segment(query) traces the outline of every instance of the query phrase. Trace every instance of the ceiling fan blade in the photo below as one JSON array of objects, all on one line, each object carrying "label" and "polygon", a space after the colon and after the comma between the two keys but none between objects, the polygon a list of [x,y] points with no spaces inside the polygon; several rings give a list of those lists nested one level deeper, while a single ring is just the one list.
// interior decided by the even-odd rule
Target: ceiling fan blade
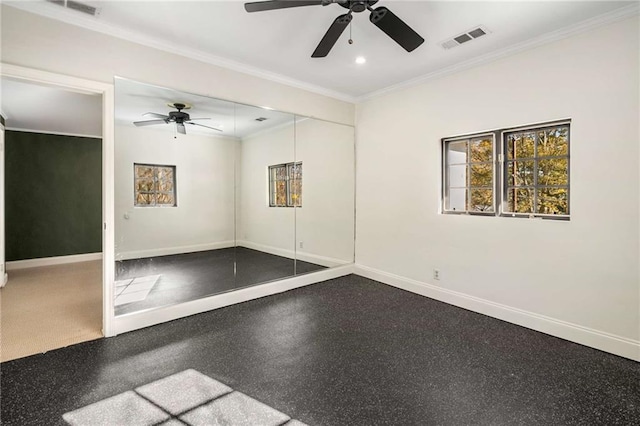
[{"label": "ceiling fan blade", "polygon": [[150,125],[163,124],[167,123],[167,121],[163,119],[159,119],[157,120],[150,120],[133,122],[134,125],[137,126],[145,126]]},{"label": "ceiling fan blade", "polygon": [[212,127],[203,125],[196,123],[190,122],[192,121],[187,121],[186,123],[197,126],[203,127],[214,130],[222,132],[222,130],[217,128]]},{"label": "ceiling fan blade", "polygon": [[248,12],[255,12],[273,10],[286,8],[306,6],[321,5],[326,2],[322,0],[273,0],[271,1],[265,1],[253,2],[245,3],[245,10]]},{"label": "ceiling fan blade", "polygon": [[176,123],[177,131],[178,133],[182,134],[186,134],[186,130],[184,124],[182,123]]},{"label": "ceiling fan blade", "polygon": [[371,12],[370,17],[370,21],[384,32],[408,52],[411,52],[423,43],[424,39],[411,28],[403,21],[385,7],[378,7]]},{"label": "ceiling fan blade", "polygon": [[158,118],[163,119],[165,120],[170,118],[169,116],[161,114],[150,112],[146,112],[148,113],[144,113],[143,116],[155,117]]},{"label": "ceiling fan blade", "polygon": [[313,58],[322,57],[326,57],[352,19],[351,13],[346,13],[348,14],[341,15],[336,18],[327,31],[315,50],[312,55]]},{"label": "ceiling fan blade", "polygon": [[211,120],[211,118],[190,118],[189,121],[200,120]]}]

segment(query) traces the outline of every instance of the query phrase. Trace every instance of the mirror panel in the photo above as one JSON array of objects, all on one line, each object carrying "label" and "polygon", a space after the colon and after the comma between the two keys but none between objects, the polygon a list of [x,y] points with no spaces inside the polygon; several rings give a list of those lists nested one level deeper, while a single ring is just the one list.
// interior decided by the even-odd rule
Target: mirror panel
[{"label": "mirror panel", "polygon": [[302,199],[299,207],[295,209],[296,215],[296,273],[301,274],[316,271],[318,266],[325,268],[352,263],[354,259],[355,206],[354,127],[304,117],[296,117],[296,162],[302,166]]},{"label": "mirror panel", "polygon": [[245,130],[239,133],[240,145],[238,158],[236,230],[236,279],[239,285],[250,285],[293,276],[295,272],[295,254],[294,250],[295,234],[293,209],[287,206],[286,199],[287,180],[282,172],[283,166],[294,161],[294,115],[246,105],[236,105],[237,126]]},{"label": "mirror panel", "polygon": [[[234,185],[236,153],[239,141],[235,134],[235,107],[233,103],[142,84],[122,79],[116,79],[116,122],[115,131],[116,315],[178,303],[235,288],[234,264],[235,248],[235,200]],[[177,109],[166,104],[175,102],[190,104],[191,108],[183,110],[195,118],[206,117],[210,120],[193,120],[223,130],[217,131],[197,125],[186,125],[185,134],[178,133],[176,123],[161,123],[136,127],[132,121],[158,120],[155,114],[166,115]]]},{"label": "mirror panel", "polygon": [[[177,91],[116,77],[115,175],[116,261],[115,315],[123,315],[180,303],[249,286],[354,262],[354,127]],[[178,123],[184,118],[184,131]]]}]

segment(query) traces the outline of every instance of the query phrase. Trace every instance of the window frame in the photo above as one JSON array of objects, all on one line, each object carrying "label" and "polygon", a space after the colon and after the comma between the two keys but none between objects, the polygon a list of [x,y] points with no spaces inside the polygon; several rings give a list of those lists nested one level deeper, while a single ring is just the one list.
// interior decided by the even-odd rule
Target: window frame
[{"label": "window frame", "polygon": [[[496,181],[498,177],[496,170],[497,153],[496,150],[496,132],[481,132],[453,137],[443,138],[441,146],[442,152],[442,200],[441,213],[446,214],[481,215],[482,216],[495,216],[498,209],[496,193]],[[471,188],[470,181],[470,173],[467,173],[465,185],[465,210],[448,210],[447,208],[449,197],[447,193],[449,186],[450,177],[448,161],[448,153],[447,144],[463,141],[467,141],[467,147],[472,140],[487,137],[491,137],[492,143],[492,159],[491,163],[492,167],[492,211],[472,211],[468,210],[468,202],[467,198],[470,193]],[[475,163],[470,162],[469,148],[467,148],[467,160],[464,164],[468,166]],[[483,162],[478,164],[484,164],[489,162]]]},{"label": "window frame", "polygon": [[[133,193],[134,197],[134,208],[169,208],[178,206],[177,181],[177,167],[174,165],[167,165],[143,163],[134,163],[133,172],[133,177],[134,189]],[[137,188],[137,183],[138,179],[136,171],[137,166],[150,167],[154,169],[154,184],[157,180],[157,168],[171,168],[173,172],[172,175],[172,184],[173,204],[139,204],[137,200],[139,192]],[[152,193],[157,195],[159,193],[167,193],[167,191],[161,191],[155,190],[151,192],[147,191],[143,193]]]},{"label": "window frame", "polygon": [[[293,167],[298,167],[302,168],[302,161],[284,163],[273,165],[267,167],[268,185],[268,207],[302,208],[302,173],[300,176],[300,187],[299,200],[298,204],[294,203],[292,196],[294,193],[292,186],[293,181],[297,179],[292,179],[290,174]],[[273,174],[272,169],[285,168],[285,204],[277,204],[275,198],[274,183],[282,180],[272,179]]]},{"label": "window frame", "polygon": [[[441,186],[441,214],[523,218],[535,218],[553,220],[569,221],[571,216],[571,178],[571,118],[553,121],[487,131],[443,138],[441,140],[442,181]],[[537,156],[537,135],[534,140],[534,155],[531,159],[534,163],[534,185],[528,187],[534,189],[534,203],[537,199],[536,196],[538,188],[561,188],[566,189],[567,197],[567,214],[527,213],[507,212],[508,202],[508,192],[510,188],[508,184],[508,165],[513,161],[507,159],[507,144],[509,135],[531,131],[540,132],[560,127],[567,127],[567,151],[566,155],[543,157]],[[488,212],[476,211],[469,211],[467,196],[469,196],[471,187],[469,183],[470,174],[467,170],[466,184],[465,210],[447,210],[450,190],[449,182],[448,152],[447,147],[450,142],[469,141],[491,135],[493,139],[493,211]],[[538,161],[547,158],[567,158],[567,185],[538,185]],[[467,166],[472,164],[467,149]]]},{"label": "window frame", "polygon": [[[501,194],[500,217],[538,218],[557,220],[570,220],[571,210],[570,194],[571,178],[571,163],[570,159],[571,141],[571,120],[556,121],[501,130],[501,147],[502,151],[500,156],[501,188]],[[507,159],[508,145],[508,135],[512,134],[523,133],[531,130],[537,132],[544,131],[562,127],[567,127],[567,154],[561,156],[539,157],[537,154],[538,149],[537,136],[534,140],[534,156],[528,161],[533,161],[534,165],[533,173],[534,183],[531,187],[534,191],[534,203],[537,203],[537,196],[538,188],[549,187],[554,188],[566,188],[567,196],[567,214],[550,214],[533,212],[531,213],[525,213],[511,212],[506,210],[508,203],[508,192],[510,188],[508,184],[508,164],[513,161]],[[540,158],[566,158],[567,162],[567,181],[566,185],[538,185],[538,163]]]}]

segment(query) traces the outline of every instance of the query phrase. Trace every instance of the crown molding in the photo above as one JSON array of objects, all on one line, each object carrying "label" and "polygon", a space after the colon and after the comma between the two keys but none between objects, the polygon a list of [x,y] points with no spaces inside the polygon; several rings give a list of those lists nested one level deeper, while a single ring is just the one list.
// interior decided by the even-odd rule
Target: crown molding
[{"label": "crown molding", "polygon": [[395,92],[422,84],[429,81],[492,62],[528,50],[553,42],[568,38],[588,31],[603,26],[624,20],[640,13],[640,1],[632,5],[618,9],[558,30],[543,35],[489,54],[483,55],[412,79],[371,92],[362,96],[356,97],[355,102],[357,104]]},{"label": "crown molding", "polygon": [[99,21],[95,18],[84,17],[80,14],[71,13],[60,7],[47,2],[13,1],[4,3],[4,5],[76,26],[170,53],[178,55],[274,82],[300,89],[346,102],[355,103],[356,97],[298,80],[276,73],[263,70],[259,68],[211,54],[200,50],[181,46],[175,43],[165,41],[134,31]]}]

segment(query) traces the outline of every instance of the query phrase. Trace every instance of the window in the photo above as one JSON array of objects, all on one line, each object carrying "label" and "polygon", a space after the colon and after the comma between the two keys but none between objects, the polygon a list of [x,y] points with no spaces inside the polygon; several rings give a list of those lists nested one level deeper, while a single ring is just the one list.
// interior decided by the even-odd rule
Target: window
[{"label": "window", "polygon": [[515,214],[519,213],[545,215],[569,215],[569,125],[564,125],[508,132],[504,133],[506,157],[504,163],[505,188],[503,212]]},{"label": "window", "polygon": [[269,207],[302,207],[302,162],[296,163],[289,163],[271,166],[268,167],[269,177]]},{"label": "window", "polygon": [[494,189],[494,137],[492,133],[487,135],[477,135],[470,138],[445,140],[445,211],[456,212],[495,212],[495,206],[493,193]]},{"label": "window", "polygon": [[134,205],[140,207],[172,207],[176,206],[176,187],[175,166],[140,164],[134,164],[134,180],[135,196]]},{"label": "window", "polygon": [[460,137],[443,139],[443,212],[494,216],[498,214],[505,216],[568,219],[569,215],[569,135],[570,125],[568,121],[523,128],[497,130],[491,132]]}]

